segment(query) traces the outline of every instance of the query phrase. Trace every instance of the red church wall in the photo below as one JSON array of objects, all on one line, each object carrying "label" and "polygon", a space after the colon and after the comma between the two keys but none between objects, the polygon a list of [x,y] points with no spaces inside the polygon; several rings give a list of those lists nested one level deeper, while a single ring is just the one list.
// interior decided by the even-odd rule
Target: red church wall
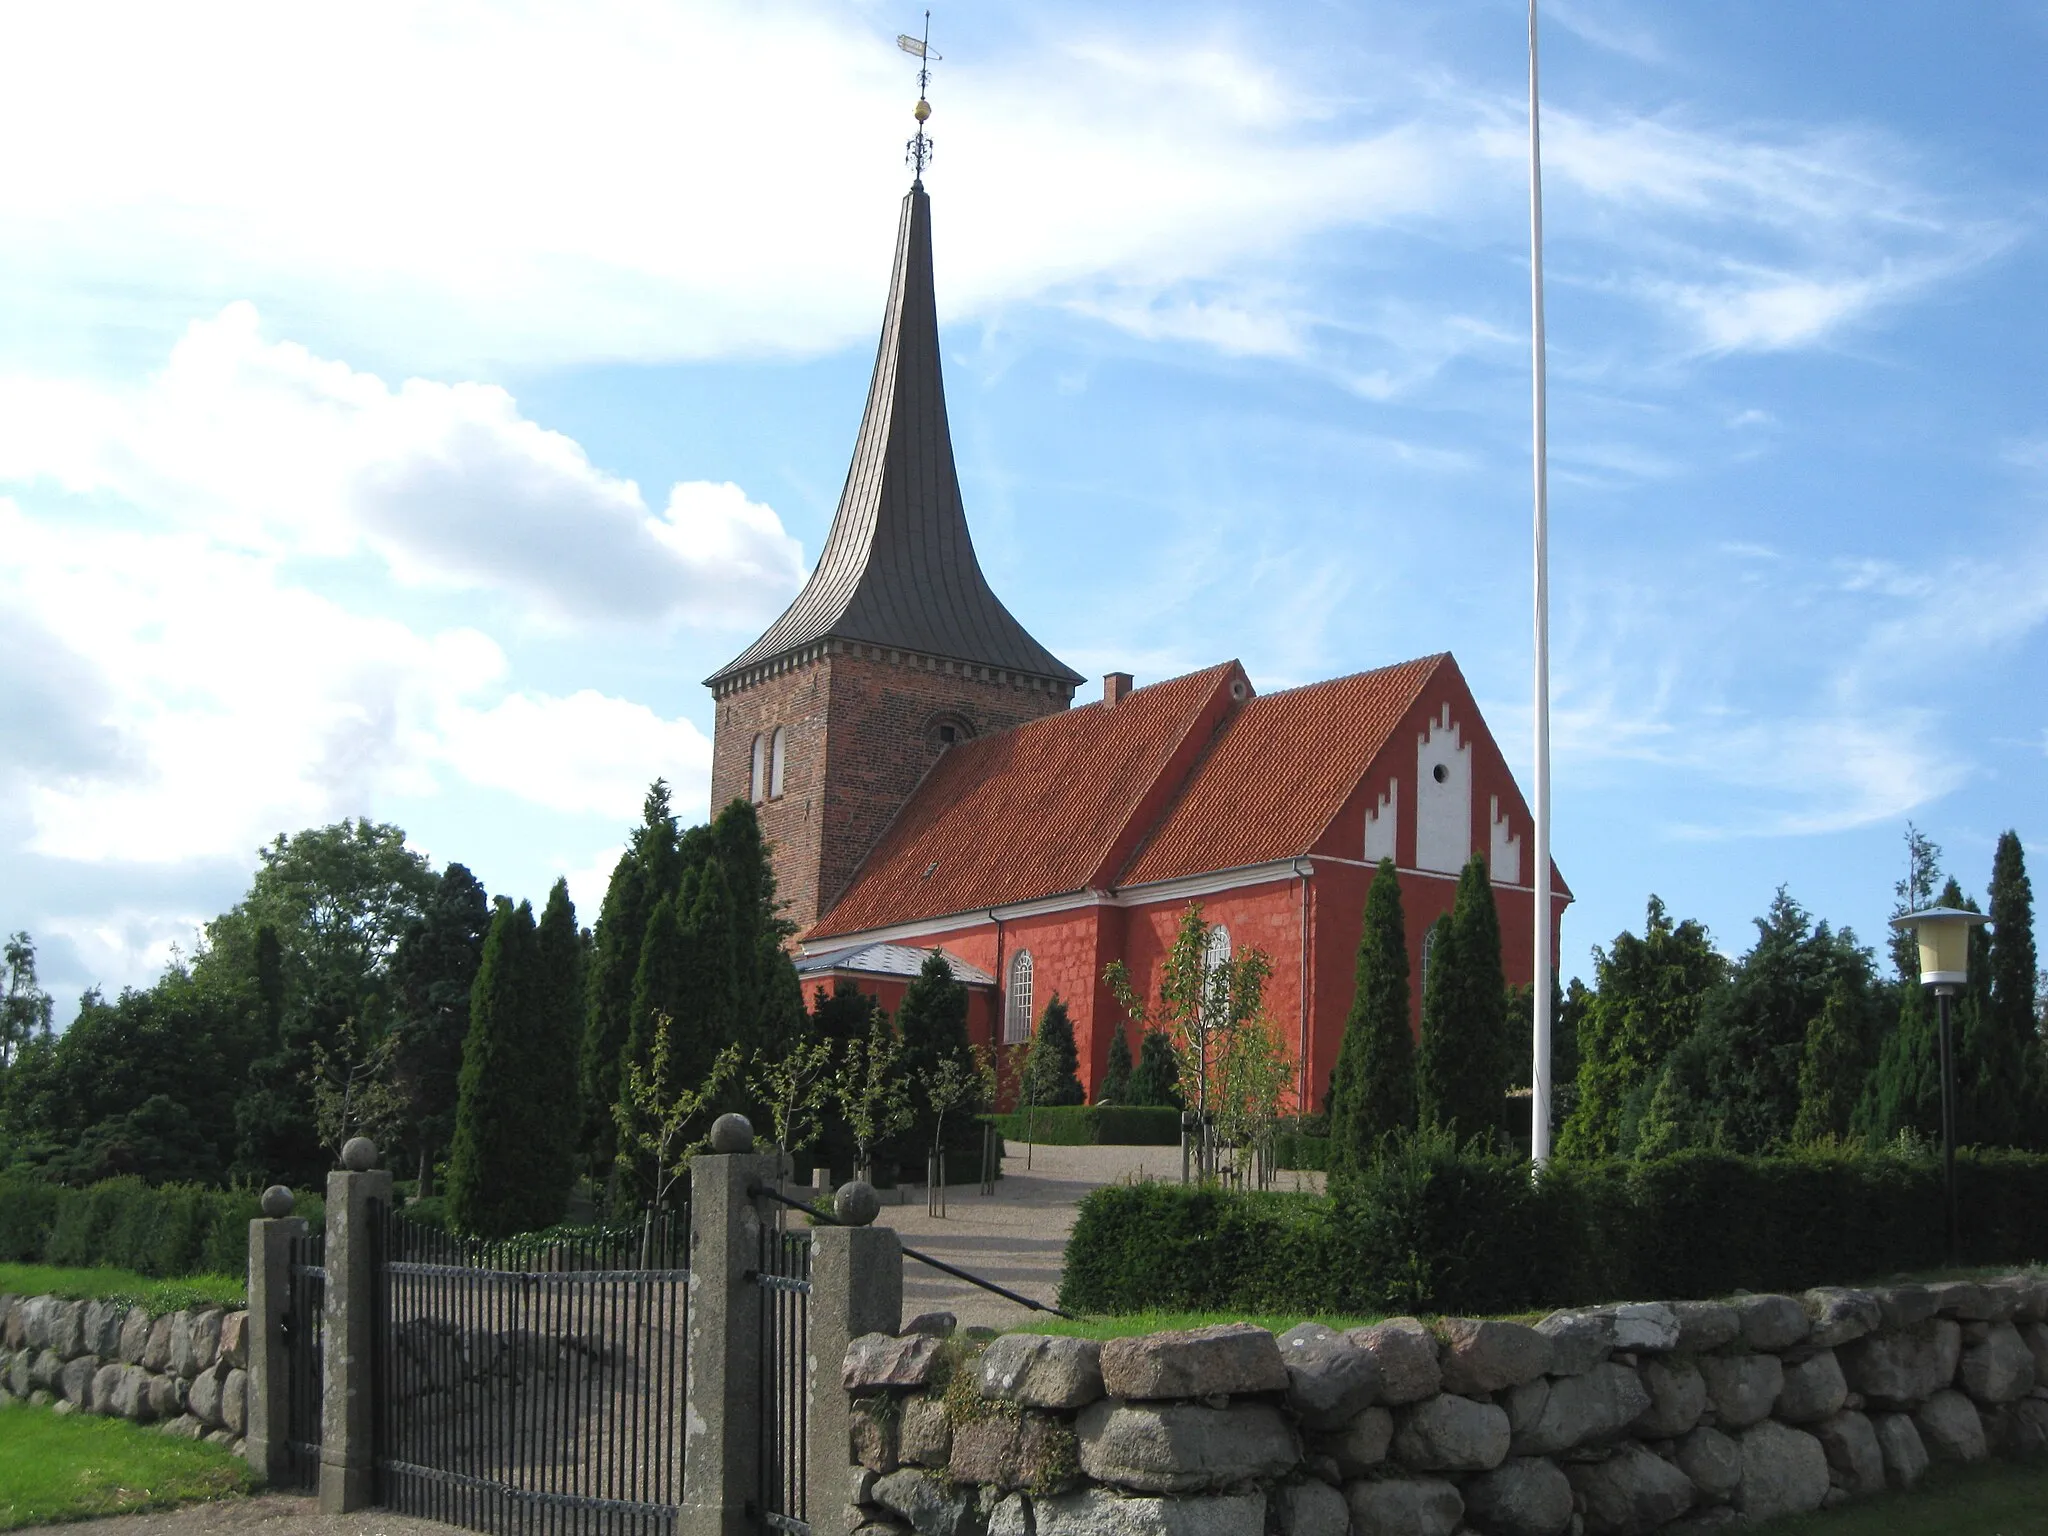
[{"label": "red church wall", "polygon": [[[911,979],[860,972],[833,972],[806,978],[804,984],[805,1007],[811,1009],[820,990],[830,993],[838,980],[850,980],[893,1016],[899,1010]],[[970,1043],[992,1046],[997,1034],[997,996],[994,988],[970,985],[967,1023]],[[950,943],[947,947],[949,953],[960,953]]]},{"label": "red church wall", "polygon": [[[1430,926],[1453,907],[1458,875],[1416,868],[1417,743],[1447,704],[1461,744],[1470,750],[1470,820],[1464,847],[1490,852],[1492,804],[1497,799],[1509,832],[1520,841],[1521,881],[1493,887],[1501,924],[1503,970],[1510,984],[1528,985],[1533,972],[1532,820],[1509,770],[1455,668],[1445,668],[1414,704],[1365,778],[1306,856],[1313,867],[1307,890],[1310,943],[1305,967],[1302,952],[1302,881],[1291,876],[1198,897],[1206,919],[1229,928],[1234,954],[1256,945],[1273,966],[1266,988],[1266,1011],[1292,1053],[1301,1050],[1304,982],[1308,993],[1307,1109],[1321,1109],[1350,1007],[1366,896],[1374,871],[1363,859],[1367,812],[1395,779],[1401,787],[1395,839],[1410,964],[1411,1028],[1420,1035],[1423,943]],[[1133,900],[1142,892],[1125,890],[1127,905],[1095,904],[1035,916],[892,936],[897,943],[941,947],[998,978],[976,1040],[999,1039],[1011,960],[1022,947],[1033,956],[1034,1015],[1058,992],[1074,1020],[1082,1080],[1092,1099],[1104,1078],[1113,1031],[1124,1028],[1135,1058],[1139,1044],[1134,1028],[1101,979],[1106,964],[1121,957],[1147,1003],[1156,999],[1159,973],[1189,899]],[[1565,900],[1560,886],[1552,929],[1553,959]]]}]

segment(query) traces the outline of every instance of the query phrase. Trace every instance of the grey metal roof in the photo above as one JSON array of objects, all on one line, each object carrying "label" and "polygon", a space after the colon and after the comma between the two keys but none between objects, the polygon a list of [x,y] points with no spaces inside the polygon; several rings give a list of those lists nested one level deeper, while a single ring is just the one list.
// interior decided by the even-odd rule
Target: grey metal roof
[{"label": "grey metal roof", "polygon": [[[910,978],[918,975],[931,950],[885,943],[871,943],[840,948],[797,958],[793,966],[800,978],[837,971]],[[941,949],[954,980],[965,985],[991,986],[995,983],[992,975]]]},{"label": "grey metal roof", "polygon": [[772,628],[706,682],[714,687],[743,671],[825,638],[848,639],[1075,684],[1083,679],[1037,642],[995,597],[978,565],[963,509],[947,421],[935,307],[928,195],[915,183],[902,203],[891,287],[873,377],[849,473],[821,556],[805,587]]}]

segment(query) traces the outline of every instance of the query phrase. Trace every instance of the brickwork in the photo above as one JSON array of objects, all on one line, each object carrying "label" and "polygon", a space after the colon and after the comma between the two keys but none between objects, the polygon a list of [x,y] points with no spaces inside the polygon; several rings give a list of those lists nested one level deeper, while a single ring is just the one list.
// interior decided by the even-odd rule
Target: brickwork
[{"label": "brickwork", "polygon": [[759,811],[787,916],[802,929],[809,927],[837,896],[944,746],[943,727],[978,738],[1066,708],[1069,700],[1063,685],[881,648],[829,641],[821,653],[768,676],[726,690],[717,701],[712,782],[712,809],[749,793],[754,738],[770,741],[777,726],[786,730],[783,793],[764,802]]}]

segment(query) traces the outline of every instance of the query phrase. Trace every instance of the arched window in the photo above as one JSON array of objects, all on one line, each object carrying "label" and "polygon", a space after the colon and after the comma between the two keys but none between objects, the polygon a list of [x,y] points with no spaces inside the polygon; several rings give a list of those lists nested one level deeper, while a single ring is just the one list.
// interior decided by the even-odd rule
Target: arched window
[{"label": "arched window", "polygon": [[784,785],[786,754],[786,729],[778,726],[773,733],[772,742],[768,795],[772,799],[780,798],[784,792]]},{"label": "arched window", "polygon": [[1210,931],[1204,954],[1204,974],[1210,975],[1229,962],[1232,954],[1231,939],[1228,928],[1218,923]]},{"label": "arched window", "polygon": [[1433,924],[1425,933],[1422,950],[1419,992],[1426,997],[1430,964],[1433,952],[1438,936],[1437,926]]},{"label": "arched window", "polygon": [[764,736],[757,733],[753,738],[751,746],[750,800],[758,804],[766,798],[767,778],[767,742]]},{"label": "arched window", "polygon": [[1032,1032],[1033,986],[1033,961],[1029,950],[1019,950],[1010,963],[1008,1002],[1004,1031],[1004,1044],[1018,1044],[1029,1040]]}]

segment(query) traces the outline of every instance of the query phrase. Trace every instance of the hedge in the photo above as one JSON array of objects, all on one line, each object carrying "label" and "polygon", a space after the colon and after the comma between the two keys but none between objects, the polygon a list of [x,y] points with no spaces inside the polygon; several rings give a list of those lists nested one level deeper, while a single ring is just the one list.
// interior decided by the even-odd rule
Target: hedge
[{"label": "hedge", "polygon": [[[1459,1153],[1420,1137],[1327,1196],[1239,1192],[1157,1183],[1104,1186],[1085,1197],[1067,1251],[1061,1303],[1076,1312],[1117,1313],[1151,1309],[1500,1315],[1624,1298],[1714,1296],[1732,1292],[1793,1290],[1939,1267],[1943,1261],[1942,1175],[1938,1160],[1835,1152],[1757,1158],[1694,1151],[1647,1163],[1551,1164],[1537,1176],[1526,1161]],[[1965,1152],[1957,1157],[1964,1258],[1970,1264],[2026,1263],[2048,1258],[2048,1157],[2012,1152]]]},{"label": "hedge", "polygon": [[[0,1175],[0,1261],[81,1268],[108,1267],[130,1270],[157,1279],[212,1273],[238,1275],[246,1272],[249,1221],[260,1214],[256,1192],[187,1185],[149,1186],[136,1177],[123,1177],[76,1189],[34,1179]],[[324,1214],[320,1199],[301,1198],[294,1211],[317,1227]]]},{"label": "hedge", "polygon": [[993,1117],[1005,1138],[1021,1141],[1029,1139],[1043,1145],[1176,1146],[1180,1138],[1181,1111],[1171,1107],[1149,1106],[1099,1105],[1091,1106],[1037,1106],[1028,1117],[1021,1111]]},{"label": "hedge", "polygon": [[1327,1171],[1329,1143],[1328,1137],[1285,1131],[1274,1134],[1275,1167],[1283,1170]]}]

